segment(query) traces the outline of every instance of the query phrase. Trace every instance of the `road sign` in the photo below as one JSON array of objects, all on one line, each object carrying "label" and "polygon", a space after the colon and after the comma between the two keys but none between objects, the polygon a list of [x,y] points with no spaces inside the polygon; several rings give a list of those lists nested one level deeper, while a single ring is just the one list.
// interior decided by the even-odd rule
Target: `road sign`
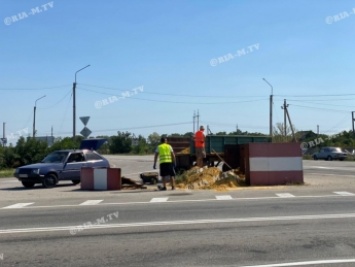
[{"label": "road sign", "polygon": [[81,134],[86,138],[92,133],[91,130],[86,127],[84,127],[82,131],[79,133]]},{"label": "road sign", "polygon": [[80,117],[80,119],[84,125],[85,126],[86,126],[90,118],[90,116],[86,116],[84,117]]}]

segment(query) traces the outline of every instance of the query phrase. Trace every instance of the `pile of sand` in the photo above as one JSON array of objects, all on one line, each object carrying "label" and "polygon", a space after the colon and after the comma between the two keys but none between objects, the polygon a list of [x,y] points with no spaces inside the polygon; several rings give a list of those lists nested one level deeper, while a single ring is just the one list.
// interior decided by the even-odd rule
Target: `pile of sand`
[{"label": "pile of sand", "polygon": [[190,148],[188,147],[186,148],[185,148],[178,152],[177,154],[190,154]]},{"label": "pile of sand", "polygon": [[206,167],[202,168],[194,167],[189,170],[181,174],[177,179],[177,187],[183,189],[204,189],[227,190],[230,188],[235,188],[245,183],[245,179],[244,175],[240,173],[238,169],[227,171],[229,172],[222,172],[218,167],[212,167],[208,168]]}]

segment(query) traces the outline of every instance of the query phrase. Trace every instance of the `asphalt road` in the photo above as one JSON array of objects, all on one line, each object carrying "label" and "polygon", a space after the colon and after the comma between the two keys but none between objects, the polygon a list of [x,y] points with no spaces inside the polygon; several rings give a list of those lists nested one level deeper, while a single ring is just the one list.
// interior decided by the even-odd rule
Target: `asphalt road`
[{"label": "asphalt road", "polygon": [[[100,192],[81,191],[80,187],[64,183],[54,189],[23,189],[15,179],[0,179],[0,266],[276,266],[355,266],[355,178],[351,171],[355,168],[355,162],[304,161],[305,185],[241,188],[224,192],[199,190],[195,191],[182,190],[161,192],[152,187],[145,190],[106,191]],[[115,156],[109,158],[110,162],[117,167],[121,167],[125,176],[138,179],[140,171],[152,171],[152,157]]]},{"label": "asphalt road", "polygon": [[313,174],[334,175],[346,175],[355,176],[355,163],[352,161],[340,161],[310,160],[305,160],[303,161],[304,173],[307,174]]}]

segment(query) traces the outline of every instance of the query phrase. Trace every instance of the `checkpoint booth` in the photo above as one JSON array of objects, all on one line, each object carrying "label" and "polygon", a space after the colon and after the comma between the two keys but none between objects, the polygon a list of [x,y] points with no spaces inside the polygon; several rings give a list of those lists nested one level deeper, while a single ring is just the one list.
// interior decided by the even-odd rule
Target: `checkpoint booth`
[{"label": "checkpoint booth", "polygon": [[81,188],[83,190],[122,190],[121,168],[100,168],[82,167],[80,172]]},{"label": "checkpoint booth", "polygon": [[230,146],[226,148],[225,155],[225,160],[236,168],[240,168],[240,171],[245,174],[247,185],[257,186],[262,185],[274,185],[297,184],[303,184],[303,174],[302,151],[299,143],[250,143],[234,146]]}]

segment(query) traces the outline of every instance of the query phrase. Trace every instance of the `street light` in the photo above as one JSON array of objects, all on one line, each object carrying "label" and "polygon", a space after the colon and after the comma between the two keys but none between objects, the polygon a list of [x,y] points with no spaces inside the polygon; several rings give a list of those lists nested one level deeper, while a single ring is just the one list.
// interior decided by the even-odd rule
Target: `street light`
[{"label": "street light", "polygon": [[273,113],[272,115],[273,109],[273,86],[264,78],[262,79],[271,87],[270,102],[270,117],[269,121],[270,119],[269,131],[270,133],[269,134],[271,137],[271,139],[273,135],[273,131],[272,127],[273,123],[272,124],[272,119]]},{"label": "street light", "polygon": [[36,134],[35,125],[36,111],[36,105],[37,101],[47,96],[45,95],[41,97],[37,99],[36,99],[34,107],[34,111],[33,126],[33,137],[34,139]]},{"label": "street light", "polygon": [[73,140],[75,140],[76,130],[76,93],[75,95],[76,89],[76,77],[77,73],[86,68],[90,66],[91,65],[88,65],[84,67],[75,72],[75,80],[73,84]]}]

